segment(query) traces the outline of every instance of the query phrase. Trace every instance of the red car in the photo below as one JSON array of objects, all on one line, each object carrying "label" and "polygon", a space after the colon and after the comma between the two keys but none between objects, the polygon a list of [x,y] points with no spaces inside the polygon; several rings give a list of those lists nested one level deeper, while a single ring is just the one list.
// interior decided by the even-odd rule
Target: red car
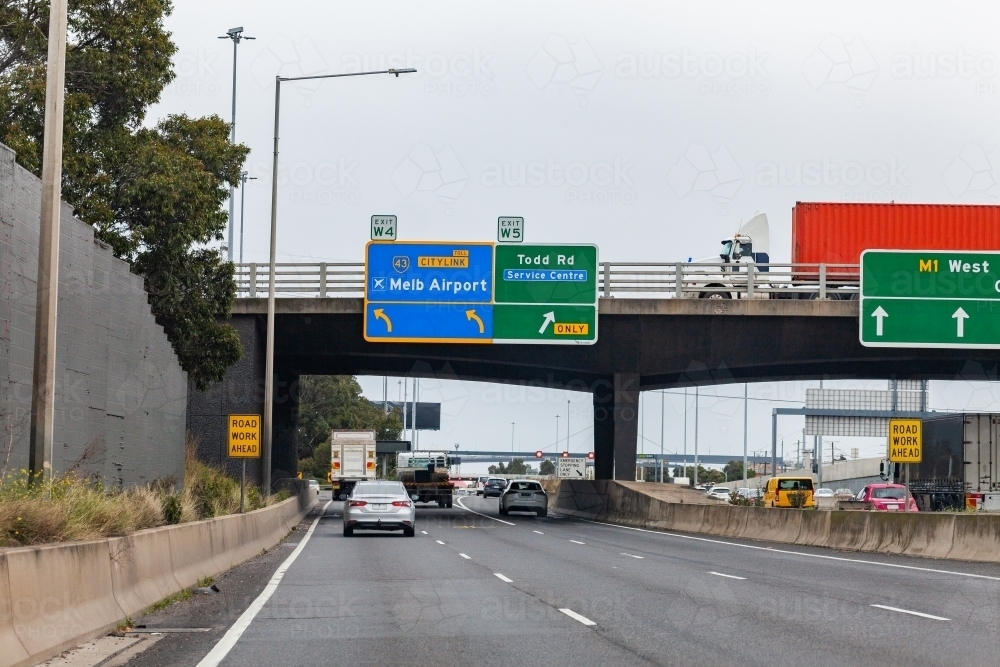
[{"label": "red car", "polygon": [[914,512],[918,511],[916,502],[912,495],[908,494],[905,486],[900,484],[886,483],[868,484],[857,496],[857,500],[871,502],[873,511],[905,511],[904,499],[909,497],[909,511]]}]

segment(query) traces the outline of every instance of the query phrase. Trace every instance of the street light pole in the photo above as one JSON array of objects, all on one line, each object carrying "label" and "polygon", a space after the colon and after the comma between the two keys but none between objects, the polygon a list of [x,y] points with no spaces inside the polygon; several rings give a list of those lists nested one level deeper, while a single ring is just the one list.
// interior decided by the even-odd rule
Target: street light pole
[{"label": "street light pole", "polygon": [[399,74],[408,73],[415,73],[417,69],[407,68],[351,73],[290,77],[275,76],[275,121],[274,126],[271,206],[268,305],[267,316],[263,434],[262,451],[262,489],[265,494],[270,493],[271,481],[272,439],[273,425],[274,351],[275,297],[276,228],[277,224],[277,192],[279,145],[280,91],[282,82],[359,76],[381,74],[393,74],[398,78]]},{"label": "street light pole", "polygon": [[30,427],[29,470],[32,475],[43,475],[51,481],[54,428],[54,392],[55,386],[58,285],[64,109],[68,0],[51,0],[49,21],[44,126],[42,158],[41,196],[35,329]]},{"label": "street light pole", "polygon": [[744,383],[744,442],[743,473],[743,483],[746,488],[748,481],[748,476],[747,472],[748,460],[747,450],[748,446],[748,413],[747,409],[748,405],[748,394],[747,383]]},{"label": "street light pole", "polygon": [[[236,96],[237,74],[237,47],[242,39],[252,40],[256,38],[243,35],[243,26],[227,30],[227,34],[218,39],[232,39],[234,48],[233,55],[233,74],[232,85],[231,142],[235,144],[236,136]],[[230,188],[229,207],[228,252],[228,259],[231,263],[233,259],[234,233],[234,188],[231,184]]]},{"label": "street light pole", "polygon": [[247,180],[257,180],[257,177],[248,177],[248,172],[244,171],[241,174],[241,209],[240,232],[240,240],[239,261],[241,265],[243,262],[243,250],[244,228],[245,195],[245,188]]}]

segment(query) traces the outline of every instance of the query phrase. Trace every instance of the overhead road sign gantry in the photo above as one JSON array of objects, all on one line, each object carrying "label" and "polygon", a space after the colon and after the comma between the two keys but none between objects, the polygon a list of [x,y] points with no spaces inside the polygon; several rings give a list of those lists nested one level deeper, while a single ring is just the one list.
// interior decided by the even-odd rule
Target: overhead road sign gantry
[{"label": "overhead road sign gantry", "polygon": [[368,243],[366,253],[364,339],[370,342],[592,344],[597,340],[597,249],[595,245],[497,246],[491,243]]},{"label": "overhead road sign gantry", "polygon": [[866,250],[861,257],[860,311],[859,338],[862,345],[874,347],[1000,348],[1000,252],[954,251]]}]

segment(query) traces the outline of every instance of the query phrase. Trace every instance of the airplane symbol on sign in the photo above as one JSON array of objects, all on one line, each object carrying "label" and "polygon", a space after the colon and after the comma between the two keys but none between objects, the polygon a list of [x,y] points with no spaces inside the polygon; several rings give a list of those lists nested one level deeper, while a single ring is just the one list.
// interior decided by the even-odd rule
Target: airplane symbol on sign
[{"label": "airplane symbol on sign", "polygon": [[376,277],[372,279],[372,291],[381,291],[386,289],[385,284],[385,277]]}]

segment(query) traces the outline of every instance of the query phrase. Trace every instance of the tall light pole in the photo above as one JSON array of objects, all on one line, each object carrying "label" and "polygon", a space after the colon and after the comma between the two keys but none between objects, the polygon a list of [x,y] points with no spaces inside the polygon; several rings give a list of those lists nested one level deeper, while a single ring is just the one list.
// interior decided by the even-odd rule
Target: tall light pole
[{"label": "tall light pole", "polygon": [[566,426],[567,424],[566,433],[566,451],[570,451],[570,400],[567,400],[567,419]]},{"label": "tall light pole", "polygon": [[660,445],[660,483],[664,483],[663,467],[664,445],[664,435],[665,431],[664,426],[664,390],[660,390],[661,400],[661,422]]},{"label": "tall light pole", "polygon": [[515,422],[512,421],[511,424],[512,428],[511,443],[511,450],[513,453],[514,449],[514,432]]},{"label": "tall light pole", "polygon": [[559,421],[560,415],[557,414],[555,417],[556,421],[556,445],[558,449],[558,447],[559,442],[560,438],[559,433],[560,433],[559,426]]},{"label": "tall light pole", "polygon": [[257,177],[248,177],[248,172],[243,171],[240,178],[241,182],[241,208],[240,231],[240,240],[239,261],[241,265],[243,262],[243,250],[244,228],[245,195],[245,193],[247,180],[257,180]]},{"label": "tall light pole", "polygon": [[698,486],[698,467],[699,463],[698,446],[699,422],[699,387],[696,385],[695,408],[694,441],[694,486]]},{"label": "tall light pole", "polygon": [[748,413],[747,409],[748,403],[748,394],[747,383],[744,383],[744,436],[743,479],[744,487],[747,487],[748,473],[747,475],[748,457],[747,451],[748,445]]},{"label": "tall light pole", "polygon": [[[232,39],[234,48],[233,55],[232,102],[231,142],[235,144],[236,136],[236,96],[237,74],[237,47],[242,39],[252,40],[256,38],[243,35],[243,26],[228,29],[226,34],[218,39]],[[230,185],[229,212],[228,249],[228,259],[231,263],[233,259],[234,233],[234,187]]]},{"label": "tall light pole", "polygon": [[276,232],[277,224],[277,191],[279,146],[280,92],[282,82],[348,77],[381,74],[393,74],[398,78],[399,74],[408,73],[415,73],[416,69],[408,68],[363,72],[292,77],[275,76],[275,122],[274,126],[270,234],[268,307],[267,312],[265,377],[262,461],[262,488],[265,493],[269,493],[271,484],[271,470],[273,417],[275,293]]},{"label": "tall light pole", "polygon": [[51,480],[54,427],[54,403],[58,289],[58,275],[64,111],[65,59],[66,49],[68,0],[51,0],[49,21],[42,167],[39,245],[30,432],[29,469],[33,476],[44,474],[46,479]]}]

